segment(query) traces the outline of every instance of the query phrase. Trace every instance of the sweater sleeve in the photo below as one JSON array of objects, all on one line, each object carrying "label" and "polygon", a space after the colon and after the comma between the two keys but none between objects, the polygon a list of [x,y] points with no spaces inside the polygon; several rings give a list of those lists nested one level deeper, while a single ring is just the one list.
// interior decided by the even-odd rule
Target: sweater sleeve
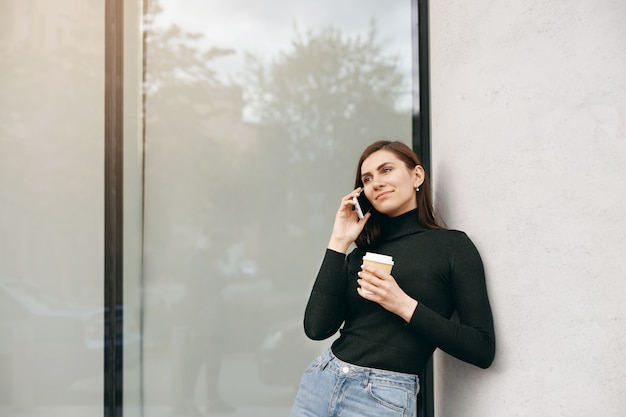
[{"label": "sweater sleeve", "polygon": [[316,279],[306,306],[304,320],[304,329],[307,336],[314,340],[324,340],[336,333],[344,321],[346,312],[346,302],[345,298],[347,283],[346,255],[327,248],[326,253]]},{"label": "sweater sleeve", "polygon": [[488,297],[482,260],[476,248],[467,236],[463,232],[458,232],[458,237],[453,244],[453,253],[450,262],[450,283],[451,293],[459,320],[445,318],[420,302],[413,314],[409,326],[417,331],[434,345],[449,354],[459,359],[483,368],[490,367],[495,355],[495,335],[492,314]]}]

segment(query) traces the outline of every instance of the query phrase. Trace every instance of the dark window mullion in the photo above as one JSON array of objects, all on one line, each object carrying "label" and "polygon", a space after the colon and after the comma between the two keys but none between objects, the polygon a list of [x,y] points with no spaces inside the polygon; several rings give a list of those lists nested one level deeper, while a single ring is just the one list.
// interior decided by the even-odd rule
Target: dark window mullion
[{"label": "dark window mullion", "polygon": [[[418,88],[419,95],[413,94],[414,102],[412,139],[413,148],[419,156],[427,174],[431,176],[430,118],[430,82],[429,59],[429,15],[428,0],[412,0],[413,63],[415,67],[413,74],[413,89]],[[434,417],[434,385],[433,358],[427,364],[425,371],[420,376],[420,389],[417,406],[417,417]]]},{"label": "dark window mullion", "polygon": [[104,247],[104,313],[105,317],[104,340],[104,417],[119,417],[123,415],[122,378],[123,350],[122,352],[123,322],[122,310],[123,302],[123,145],[123,0],[105,0],[105,136],[104,140],[105,168],[104,178],[105,186],[104,234],[105,238]]},{"label": "dark window mullion", "polygon": [[415,104],[413,114],[413,148],[418,154],[424,166],[426,173],[430,176],[431,153],[430,140],[430,79],[429,56],[429,13],[428,0],[413,0],[412,4],[413,10],[413,64],[416,66],[413,72],[413,86],[418,88],[419,93],[419,97],[414,99]]}]

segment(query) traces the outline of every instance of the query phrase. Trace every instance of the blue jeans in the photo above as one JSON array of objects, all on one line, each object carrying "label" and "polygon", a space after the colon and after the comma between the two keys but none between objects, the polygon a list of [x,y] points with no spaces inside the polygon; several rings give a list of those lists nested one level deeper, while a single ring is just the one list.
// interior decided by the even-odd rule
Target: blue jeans
[{"label": "blue jeans", "polygon": [[370,416],[374,417],[395,416],[403,416],[410,417],[414,415],[416,404],[416,398],[419,391],[419,377],[414,375],[357,366],[342,361],[334,356],[329,348],[308,366],[304,373],[291,413],[291,417],[319,417],[326,416],[357,417]]}]

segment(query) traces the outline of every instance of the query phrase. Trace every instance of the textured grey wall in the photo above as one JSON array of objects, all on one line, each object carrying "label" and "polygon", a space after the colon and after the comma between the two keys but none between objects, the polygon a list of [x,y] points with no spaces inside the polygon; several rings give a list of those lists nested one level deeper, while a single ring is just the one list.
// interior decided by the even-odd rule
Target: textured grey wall
[{"label": "textured grey wall", "polygon": [[497,354],[493,366],[484,372],[439,353],[436,358],[436,412],[438,417],[475,416],[579,416],[586,415],[621,416],[626,408],[625,368],[626,268],[624,264],[626,224],[626,24],[626,3],[620,0],[498,1],[431,1],[431,39],[433,176],[438,202],[450,227],[467,231],[483,255],[497,331]]}]

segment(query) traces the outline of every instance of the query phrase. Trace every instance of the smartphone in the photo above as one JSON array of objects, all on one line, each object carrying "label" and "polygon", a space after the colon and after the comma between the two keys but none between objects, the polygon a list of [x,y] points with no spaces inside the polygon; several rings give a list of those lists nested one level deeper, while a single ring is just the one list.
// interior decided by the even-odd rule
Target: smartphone
[{"label": "smartphone", "polygon": [[372,209],[372,205],[366,197],[364,193],[362,191],[359,197],[354,197],[353,200],[355,204],[355,209],[357,212],[359,219],[363,219],[366,213],[370,211]]}]

